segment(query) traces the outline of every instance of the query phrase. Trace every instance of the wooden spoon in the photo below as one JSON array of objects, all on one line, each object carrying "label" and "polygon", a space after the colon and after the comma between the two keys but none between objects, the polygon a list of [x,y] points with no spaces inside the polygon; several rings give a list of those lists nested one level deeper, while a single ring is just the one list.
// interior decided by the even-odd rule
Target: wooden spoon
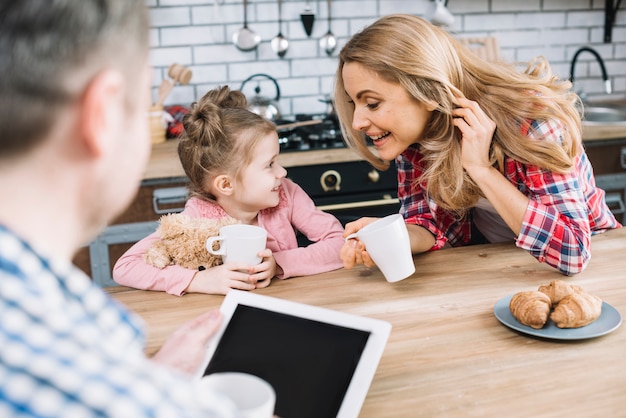
[{"label": "wooden spoon", "polygon": [[158,92],[158,97],[155,106],[163,106],[163,104],[166,98],[174,87],[174,83],[173,83],[168,79],[163,79],[159,87]]},{"label": "wooden spoon", "polygon": [[154,106],[162,106],[165,100],[177,82],[184,85],[188,84],[192,76],[192,71],[186,67],[177,63],[173,63],[168,69],[168,75],[173,80],[164,79],[159,87],[157,101]]}]

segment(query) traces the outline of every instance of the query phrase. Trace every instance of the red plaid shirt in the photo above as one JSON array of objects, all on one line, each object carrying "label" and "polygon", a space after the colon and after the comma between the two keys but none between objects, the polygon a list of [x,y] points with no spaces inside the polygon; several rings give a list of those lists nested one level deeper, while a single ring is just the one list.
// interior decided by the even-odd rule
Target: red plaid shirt
[{"label": "red plaid shirt", "polygon": [[[608,229],[621,227],[604,201],[604,191],[596,187],[591,165],[581,144],[574,170],[565,174],[559,174],[534,166],[526,165],[507,157],[505,161],[505,176],[522,193],[530,199],[523,221],[522,229],[516,240],[516,245],[526,250],[538,260],[554,267],[565,274],[574,274],[584,270],[590,259],[590,236]],[[471,214],[460,219],[453,213],[440,208],[432,199],[427,199],[424,184],[418,184],[417,180],[422,174],[425,168],[418,145],[414,144],[396,159],[398,171],[398,196],[406,223],[419,225],[429,230],[437,240],[431,250],[441,249],[447,241],[453,246],[467,245],[471,238]],[[540,122],[535,121],[530,124],[528,138],[560,142],[562,139],[562,128],[558,122],[550,121]]]}]

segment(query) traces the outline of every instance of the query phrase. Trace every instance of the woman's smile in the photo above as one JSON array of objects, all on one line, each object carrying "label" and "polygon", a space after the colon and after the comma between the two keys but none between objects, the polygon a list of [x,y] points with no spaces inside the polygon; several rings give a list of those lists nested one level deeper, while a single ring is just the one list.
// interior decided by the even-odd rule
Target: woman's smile
[{"label": "woman's smile", "polygon": [[390,135],[390,133],[391,132],[387,131],[383,133],[378,135],[373,135],[367,134],[368,137],[375,143],[380,141]]},{"label": "woman's smile", "polygon": [[380,153],[381,148],[382,148],[391,140],[392,136],[391,137],[391,132],[387,131],[385,133],[378,135],[367,135],[372,141],[373,144],[379,152],[379,155],[383,156]]}]

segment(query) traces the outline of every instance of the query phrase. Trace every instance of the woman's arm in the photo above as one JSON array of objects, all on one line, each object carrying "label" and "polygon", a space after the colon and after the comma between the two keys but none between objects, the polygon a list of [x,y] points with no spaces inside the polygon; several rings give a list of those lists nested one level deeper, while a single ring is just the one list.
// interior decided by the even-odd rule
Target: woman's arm
[{"label": "woman's arm", "polygon": [[[409,233],[412,252],[415,254],[444,247],[449,240],[442,227],[455,230],[450,233],[462,241],[462,225],[458,224],[453,227],[454,220],[446,213],[439,213],[439,222],[437,222],[432,212],[431,205],[422,186],[418,180],[423,172],[422,157],[417,147],[412,145],[396,161],[398,172],[398,196],[401,206],[400,212],[405,219]],[[348,233],[348,225],[345,232]],[[363,225],[356,230],[360,229]]]},{"label": "woman's arm", "polygon": [[435,244],[435,237],[430,231],[423,227],[419,225],[407,224],[407,229],[409,233],[411,248],[412,253],[415,254],[425,252],[431,250]]},{"label": "woman's arm", "polygon": [[[583,192],[585,179],[581,177],[580,157],[576,159],[576,164],[571,173],[559,174],[509,160],[506,169],[512,178],[517,178],[516,185],[489,164],[489,149],[496,126],[484,113],[477,103],[464,99],[459,99],[459,108],[455,109],[455,124],[462,133],[462,163],[464,168],[481,189],[483,193],[506,223],[517,236],[516,245],[528,251],[541,262],[545,262],[567,275],[577,273],[584,269],[590,258],[590,233],[589,217],[585,196]],[[560,124],[545,122],[550,125],[550,129],[534,128],[539,132],[544,132],[550,136],[540,139],[559,141],[561,133]],[[518,187],[526,188],[523,193]]]},{"label": "woman's arm", "polygon": [[486,115],[477,103],[463,98],[457,98],[459,107],[454,112],[454,123],[461,133],[462,155],[462,162],[463,167],[480,188],[483,193],[509,227],[517,235],[521,232],[522,222],[528,206],[529,199],[525,196],[498,171],[489,161],[489,151],[496,127],[495,123]]}]

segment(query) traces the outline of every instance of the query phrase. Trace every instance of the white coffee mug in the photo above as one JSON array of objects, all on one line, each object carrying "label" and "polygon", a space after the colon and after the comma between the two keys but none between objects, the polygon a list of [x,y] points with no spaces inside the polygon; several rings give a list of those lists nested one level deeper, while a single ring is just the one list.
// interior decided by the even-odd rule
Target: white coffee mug
[{"label": "white coffee mug", "polygon": [[268,382],[254,375],[245,373],[235,372],[221,372],[207,375],[201,379],[199,388],[201,397],[201,391],[207,390],[219,393],[232,400],[239,413],[238,417],[245,418],[272,418],[274,415],[276,396],[274,389]]},{"label": "white coffee mug", "polygon": [[433,0],[432,4],[429,11],[426,14],[428,20],[435,25],[442,26],[449,26],[453,24],[454,20],[454,16],[447,8],[444,0]]},{"label": "white coffee mug", "polygon": [[388,282],[395,282],[406,278],[415,272],[415,266],[410,246],[410,241],[407,228],[403,218],[400,214],[392,214],[367,225],[355,233],[348,236],[346,240],[357,238],[364,243],[367,251],[372,259],[376,264],[383,274]]},{"label": "white coffee mug", "polygon": [[[206,247],[209,252],[214,255],[221,255],[224,263],[231,262],[236,262],[246,264],[252,266],[260,263],[263,259],[257,255],[266,248],[267,234],[266,230],[257,226],[242,224],[233,224],[220,228],[218,236],[209,237],[206,242]],[[213,243],[219,242],[219,249],[213,250]]]}]

